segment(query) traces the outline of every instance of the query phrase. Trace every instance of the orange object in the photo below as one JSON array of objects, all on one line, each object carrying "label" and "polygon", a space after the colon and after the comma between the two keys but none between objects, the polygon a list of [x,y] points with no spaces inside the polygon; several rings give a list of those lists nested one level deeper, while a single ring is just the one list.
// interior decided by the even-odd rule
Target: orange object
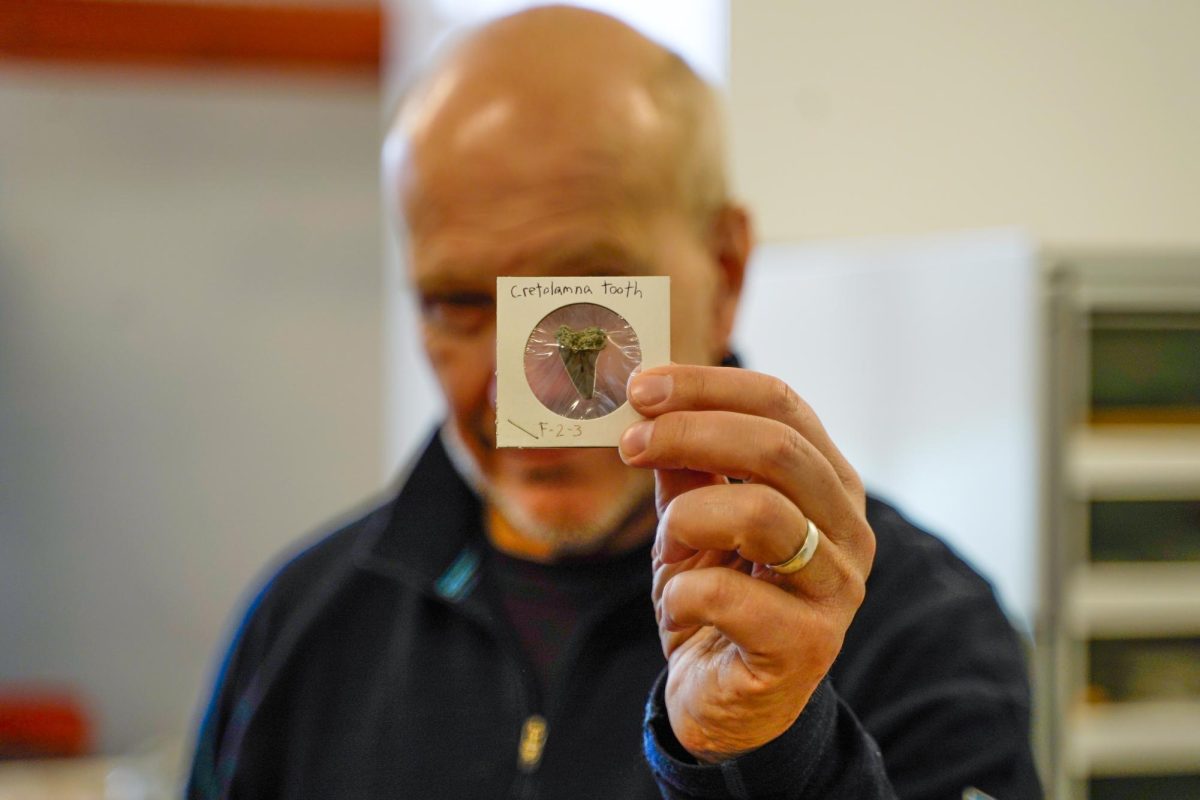
[{"label": "orange object", "polygon": [[70,691],[8,689],[0,688],[0,758],[60,757],[85,755],[90,750],[92,735],[91,724],[81,702]]},{"label": "orange object", "polygon": [[262,67],[313,72],[332,71],[358,73],[374,78],[379,74],[382,45],[382,11],[378,4],[317,3],[295,0],[276,2],[176,2],[172,0],[0,0],[0,54],[19,58],[60,62],[189,67]]}]

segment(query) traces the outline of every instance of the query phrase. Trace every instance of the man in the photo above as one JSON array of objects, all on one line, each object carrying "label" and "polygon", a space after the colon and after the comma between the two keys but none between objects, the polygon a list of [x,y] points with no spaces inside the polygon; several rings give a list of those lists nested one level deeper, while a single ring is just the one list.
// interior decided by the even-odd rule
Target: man
[{"label": "man", "polygon": [[[1019,647],[988,586],[938,542],[871,498],[801,397],[775,378],[723,365],[752,240],[747,214],[727,199],[716,105],[710,91],[680,60],[611,18],[579,10],[549,7],[495,21],[462,42],[413,90],[387,140],[384,165],[422,306],[424,344],[448,406],[448,420],[415,465],[398,497],[301,553],[267,584],[236,637],[199,739],[189,792],[192,797],[644,797],[958,798],[971,786],[1003,799],[1039,794],[1027,744],[1028,699]],[[497,450],[494,446],[495,280],[499,275],[666,275],[671,277],[673,366],[650,369],[630,379],[629,400],[646,419],[625,431],[618,450]]]}]

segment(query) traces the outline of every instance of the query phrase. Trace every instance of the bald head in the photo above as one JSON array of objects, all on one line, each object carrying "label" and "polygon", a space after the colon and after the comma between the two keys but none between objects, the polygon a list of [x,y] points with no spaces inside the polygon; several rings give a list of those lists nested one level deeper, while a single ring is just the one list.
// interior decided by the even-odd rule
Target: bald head
[{"label": "bald head", "polygon": [[475,165],[490,168],[507,161],[513,180],[520,181],[522,148],[537,149],[533,155],[562,155],[565,177],[590,165],[622,184],[613,188],[633,203],[677,203],[702,221],[726,200],[726,184],[719,104],[712,89],[678,56],[614,18],[578,8],[554,6],[534,9],[496,20],[467,34],[424,74],[407,96],[388,134],[389,166],[402,191],[420,183],[468,180]]}]

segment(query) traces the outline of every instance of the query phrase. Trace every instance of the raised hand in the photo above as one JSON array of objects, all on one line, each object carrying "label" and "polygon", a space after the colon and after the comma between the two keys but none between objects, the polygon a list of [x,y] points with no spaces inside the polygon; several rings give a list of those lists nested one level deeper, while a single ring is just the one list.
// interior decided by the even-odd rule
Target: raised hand
[{"label": "raised hand", "polygon": [[[813,411],[790,387],[773,377],[736,368],[671,365],[648,370],[630,379],[629,400],[648,419],[631,426],[621,439],[620,454],[628,465],[655,470],[659,520],[654,549],[653,597],[663,649],[670,668],[665,691],[668,716],[677,739],[698,761],[715,762],[741,755],[778,737],[795,721],[840,651],[846,630],[862,600],[876,545],[865,516],[865,495],[860,479],[834,445]],[[820,543],[810,562],[796,572],[781,575],[765,565],[788,561],[804,544],[810,519],[820,531]]]}]

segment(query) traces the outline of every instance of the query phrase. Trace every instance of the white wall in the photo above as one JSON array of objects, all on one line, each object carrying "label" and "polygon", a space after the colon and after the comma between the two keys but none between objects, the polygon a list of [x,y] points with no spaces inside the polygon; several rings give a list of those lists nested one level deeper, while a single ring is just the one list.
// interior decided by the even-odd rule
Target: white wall
[{"label": "white wall", "polygon": [[1200,129],[1200,4],[1192,0],[992,0],[964,3],[947,0],[848,0],[844,2],[739,0],[731,4],[731,95],[736,183],[757,211],[763,232],[772,241],[933,231],[1008,225],[1029,229],[1039,241],[1062,245],[1193,245],[1200,242],[1200,158],[1195,157]]},{"label": "white wall", "polygon": [[151,736],[183,736],[225,627],[249,582],[279,550],[377,489],[383,481],[381,239],[377,193],[378,91],[370,82],[102,73],[4,67],[0,82],[0,681],[52,680],[80,686],[98,715],[105,750],[123,750]]}]

